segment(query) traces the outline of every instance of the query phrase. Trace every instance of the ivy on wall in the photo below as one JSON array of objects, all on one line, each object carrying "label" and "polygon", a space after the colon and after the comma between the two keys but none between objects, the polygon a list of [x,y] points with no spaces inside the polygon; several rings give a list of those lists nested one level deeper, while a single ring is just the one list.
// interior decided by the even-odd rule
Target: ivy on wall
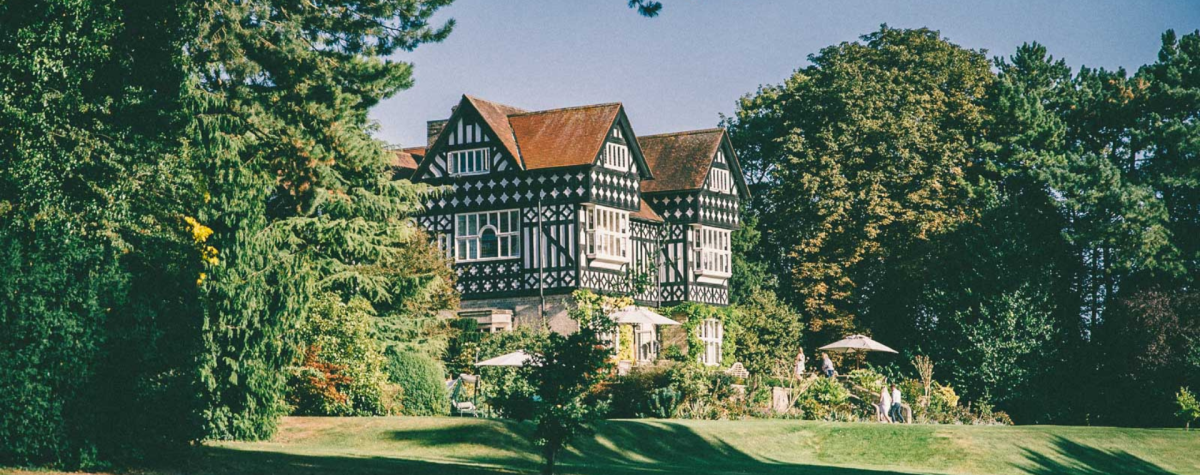
[{"label": "ivy on wall", "polygon": [[[737,310],[732,307],[719,307],[693,302],[686,302],[677,306],[662,309],[664,313],[680,323],[682,330],[686,336],[686,361],[698,363],[703,346],[700,340],[698,327],[707,319],[714,319],[720,322],[723,328],[722,353],[722,366],[728,366],[734,363],[734,354],[740,328],[735,317]],[[680,354],[684,350],[673,345],[664,349],[664,355]]]}]

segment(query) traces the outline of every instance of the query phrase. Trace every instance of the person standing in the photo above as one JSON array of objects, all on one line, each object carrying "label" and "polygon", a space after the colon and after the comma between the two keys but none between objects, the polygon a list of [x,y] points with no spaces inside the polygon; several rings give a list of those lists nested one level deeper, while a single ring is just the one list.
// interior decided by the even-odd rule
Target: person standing
[{"label": "person standing", "polygon": [[897,384],[891,384],[891,420],[895,422],[904,422],[902,403],[902,396]]},{"label": "person standing", "polygon": [[892,406],[891,395],[887,384],[885,383],[882,388],[879,396],[878,409],[878,422],[890,423],[892,421],[889,415],[889,412]]},{"label": "person standing", "polygon": [[822,370],[826,375],[827,377],[832,378],[836,372],[834,365],[827,353],[822,353],[823,362],[822,363]]},{"label": "person standing", "polygon": [[796,378],[802,379],[805,371],[806,362],[806,358],[802,347],[796,357],[794,370]]}]

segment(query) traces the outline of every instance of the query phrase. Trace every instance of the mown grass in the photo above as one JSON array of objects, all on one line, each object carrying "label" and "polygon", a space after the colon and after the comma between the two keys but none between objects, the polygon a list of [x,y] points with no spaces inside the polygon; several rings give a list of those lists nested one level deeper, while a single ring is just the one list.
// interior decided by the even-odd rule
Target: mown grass
[{"label": "mown grass", "polygon": [[[561,473],[588,475],[648,474],[773,473],[860,475],[895,473],[1081,475],[1116,474],[1147,475],[1200,474],[1200,431],[1045,426],[995,427],[856,424],[770,420],[732,421],[631,420],[602,422],[595,434],[577,443],[563,461]],[[540,463],[526,438],[532,426],[498,421],[450,418],[287,418],[278,436],[271,441],[210,443],[198,451],[195,457],[168,467],[138,471],[150,475],[185,474],[409,474],[536,473]]]}]

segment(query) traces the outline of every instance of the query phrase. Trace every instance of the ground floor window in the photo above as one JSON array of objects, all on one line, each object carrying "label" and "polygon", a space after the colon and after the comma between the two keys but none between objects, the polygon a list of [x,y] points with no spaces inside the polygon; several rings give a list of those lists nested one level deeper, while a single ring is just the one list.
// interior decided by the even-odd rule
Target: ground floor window
[{"label": "ground floor window", "polygon": [[702,347],[699,357],[699,362],[708,366],[716,366],[721,364],[722,358],[723,324],[717,319],[706,319],[697,328],[699,339]]}]

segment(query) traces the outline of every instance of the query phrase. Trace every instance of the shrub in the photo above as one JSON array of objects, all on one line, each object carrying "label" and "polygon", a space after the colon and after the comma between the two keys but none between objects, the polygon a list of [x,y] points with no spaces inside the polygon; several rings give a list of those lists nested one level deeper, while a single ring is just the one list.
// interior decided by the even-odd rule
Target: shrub
[{"label": "shrub", "polygon": [[288,387],[288,400],[294,414],[331,416],[384,415],[393,413],[397,389],[389,383],[387,375],[384,371],[384,358],[375,340],[371,337],[372,311],[370,304],[362,299],[355,299],[345,305],[335,294],[325,294],[317,300],[298,334],[302,347],[301,362],[291,370]]},{"label": "shrub", "polygon": [[406,415],[422,416],[445,415],[449,413],[449,401],[444,382],[444,368],[440,362],[420,353],[401,350],[389,352],[387,370],[390,380],[401,388],[400,412]]},{"label": "shrub", "polygon": [[1185,422],[1185,430],[1190,430],[1190,423],[1200,417],[1200,403],[1190,389],[1185,387],[1180,389],[1176,396],[1176,401],[1179,408],[1176,414],[1179,417]]},{"label": "shrub", "polygon": [[[601,390],[591,400],[596,401],[609,401],[611,409],[608,416],[615,418],[622,418],[643,417],[653,412],[649,406],[652,395],[656,390],[673,387],[670,372],[674,364],[667,365],[645,366],[634,367],[627,375],[617,377],[602,386]],[[682,396],[677,389],[673,389],[677,395]]]}]

